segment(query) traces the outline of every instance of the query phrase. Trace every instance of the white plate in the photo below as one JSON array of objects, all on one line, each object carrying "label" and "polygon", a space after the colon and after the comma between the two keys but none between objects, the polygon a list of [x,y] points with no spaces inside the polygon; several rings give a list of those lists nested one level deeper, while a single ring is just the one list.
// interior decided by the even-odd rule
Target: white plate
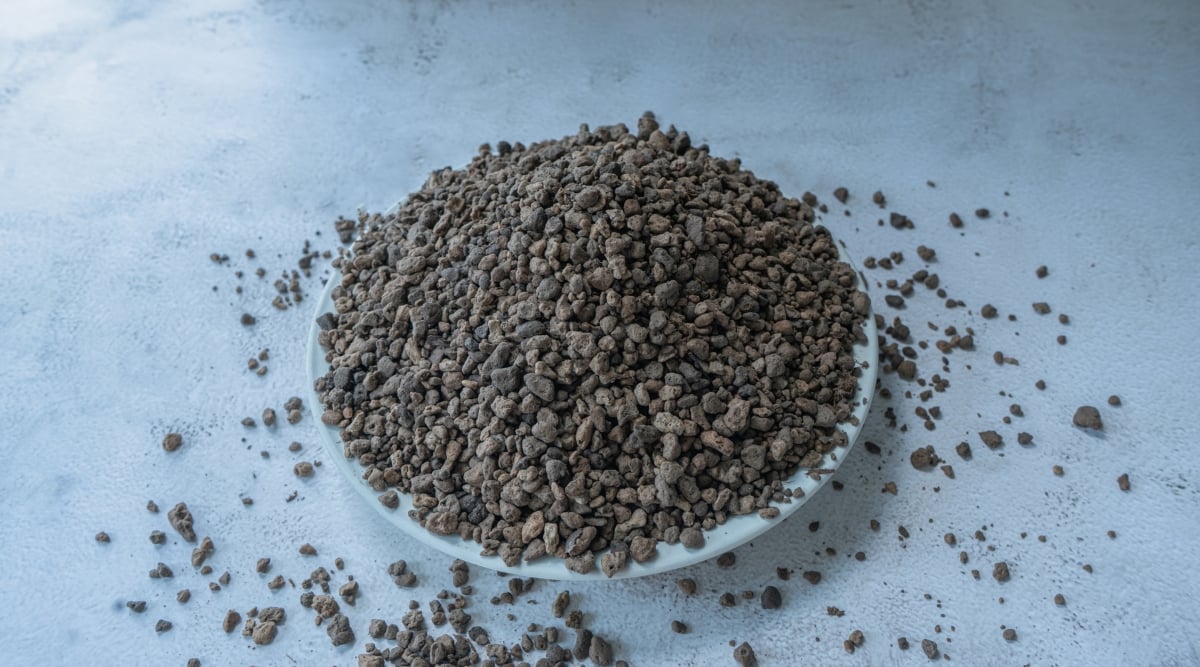
[{"label": "white plate", "polygon": [[[314,387],[316,379],[325,375],[331,368],[317,339],[319,330],[315,317],[327,312],[335,312],[331,292],[341,281],[341,272],[335,272],[328,282],[317,305],[308,346],[309,400],[316,415],[320,437],[334,466],[340,470],[365,501],[408,537],[444,553],[472,564],[525,577],[553,580],[608,579],[598,566],[589,574],[579,574],[566,568],[562,560],[549,555],[530,563],[522,562],[514,567],[506,566],[499,556],[482,556],[480,544],[454,536],[439,536],[430,532],[408,516],[413,504],[408,494],[399,493],[400,505],[392,511],[380,503],[376,492],[366,484],[357,461],[346,457],[338,428],[326,425],[319,418],[323,405]],[[729,517],[725,523],[705,532],[705,546],[691,551],[680,544],[659,543],[656,557],[645,563],[636,563],[631,559],[611,579],[632,578],[670,571],[709,559],[731,550],[762,534],[794,513],[831,478],[832,474],[824,474],[815,479],[807,474],[807,469],[801,469],[782,483],[788,488],[802,490],[804,494],[778,506],[779,516],[773,519],[765,519],[753,514]],[[837,428],[846,434],[849,443],[826,454],[819,469],[836,470],[853,446],[866,419],[878,372],[878,342],[873,315],[868,312],[863,326],[867,341],[854,347],[856,365],[862,369],[852,414],[858,424],[840,424]],[[839,243],[841,259],[854,266],[846,257],[844,246]],[[859,276],[857,285],[866,292],[866,287]]]}]

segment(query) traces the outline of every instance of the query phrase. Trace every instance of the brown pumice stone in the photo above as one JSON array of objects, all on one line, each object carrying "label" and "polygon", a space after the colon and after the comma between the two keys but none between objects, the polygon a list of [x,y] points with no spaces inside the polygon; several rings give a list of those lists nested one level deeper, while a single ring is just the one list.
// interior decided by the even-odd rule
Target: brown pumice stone
[{"label": "brown pumice stone", "polygon": [[163,449],[168,452],[173,452],[177,450],[182,446],[183,442],[181,434],[177,433],[169,433],[163,438],[162,445]]},{"label": "brown pumice stone", "polygon": [[1092,406],[1086,405],[1079,407],[1074,414],[1073,419],[1073,424],[1078,427],[1098,431],[1103,430],[1103,423],[1098,409]]}]

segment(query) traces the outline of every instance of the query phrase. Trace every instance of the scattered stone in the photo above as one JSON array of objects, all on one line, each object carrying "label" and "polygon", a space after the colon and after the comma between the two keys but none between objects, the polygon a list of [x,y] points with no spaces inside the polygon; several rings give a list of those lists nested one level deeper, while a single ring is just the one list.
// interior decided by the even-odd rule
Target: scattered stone
[{"label": "scattered stone", "polygon": [[781,593],[777,587],[769,585],[764,588],[761,597],[761,608],[770,610],[779,609],[782,605],[782,598]]},{"label": "scattered stone", "polygon": [[999,561],[993,565],[993,578],[999,582],[1007,582],[1010,578],[1009,565],[1004,561]]},{"label": "scattered stone", "polygon": [[355,636],[350,626],[349,618],[339,613],[334,615],[327,629],[327,633],[333,646],[340,646],[346,644],[351,643],[355,640]]},{"label": "scattered stone", "polygon": [[684,593],[685,596],[691,596],[696,593],[697,587],[696,582],[690,578],[682,578],[677,580],[676,584],[680,591]]},{"label": "scattered stone", "polygon": [[612,664],[613,659],[612,648],[608,641],[597,635],[593,635],[591,639],[587,657],[595,664],[604,667]]},{"label": "scattered stone", "polygon": [[177,450],[182,446],[183,442],[181,434],[172,432],[167,434],[162,441],[162,446],[165,451],[169,452],[173,452]]},{"label": "scattered stone", "polygon": [[1073,424],[1078,427],[1089,429],[1097,431],[1103,430],[1103,423],[1098,409],[1092,406],[1085,405],[1079,407],[1076,411],[1073,417]]},{"label": "scattered stone", "polygon": [[734,649],[733,656],[736,662],[742,667],[757,667],[757,660],[753,649],[748,643],[744,642]]},{"label": "scattered stone", "polygon": [[267,645],[273,642],[277,634],[277,624],[272,621],[260,622],[258,622],[252,632],[252,639],[255,644],[260,645]]},{"label": "scattered stone", "polygon": [[181,502],[168,511],[167,515],[170,524],[180,535],[187,542],[196,542],[196,535],[193,529],[193,517],[185,503]]},{"label": "scattered stone", "polygon": [[232,633],[241,622],[241,616],[236,610],[228,610],[224,618],[222,626],[225,633]]}]

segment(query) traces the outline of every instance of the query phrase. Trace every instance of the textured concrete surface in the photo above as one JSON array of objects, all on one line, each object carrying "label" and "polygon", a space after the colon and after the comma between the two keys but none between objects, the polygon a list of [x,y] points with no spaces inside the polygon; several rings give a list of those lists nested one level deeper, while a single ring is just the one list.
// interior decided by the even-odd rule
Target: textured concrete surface
[{"label": "textured concrete surface", "polygon": [[[333,649],[291,587],[272,593],[252,567],[262,555],[294,582],[340,555],[364,592],[349,614],[362,646],[370,617],[398,620],[410,596],[424,602],[450,582],[444,557],[400,540],[329,467],[302,484],[291,475],[293,462],[313,453],[314,423],[246,431],[238,420],[302,392],[307,306],[278,313],[269,306],[272,278],[295,264],[305,240],[332,248],[332,220],[357,208],[383,209],[443,164],[463,165],[483,141],[536,139],[572,133],[579,123],[633,122],[647,108],[796,194],[850,187],[852,216],[832,210],[825,220],[856,257],[904,251],[901,279],[917,268],[916,245],[936,247],[942,285],[968,308],[947,310],[921,287],[904,314],[917,337],[928,337],[925,322],[975,328],[978,353],[949,355],[951,390],[933,400],[945,414],[934,432],[925,432],[893,375],[886,382],[906,434],[885,427],[881,400],[865,434],[884,455],[857,448],[838,476],[843,490],[826,489],[795,518],[738,551],[737,568],[689,567],[702,592],[685,601],[669,576],[572,587],[590,625],[634,665],[732,665],[730,642],[750,641],[764,665],[925,664],[918,640],[931,637],[960,665],[1200,664],[1200,590],[1190,569],[1200,548],[1195,419],[1197,278],[1200,151],[1200,6],[1193,2],[850,2],[796,9],[793,4],[378,2],[8,0],[0,4],[0,276],[0,336],[8,360],[0,370],[0,629],[3,663],[181,665],[193,655],[208,665],[353,664],[355,648]],[[167,522],[143,509],[147,500],[191,505],[199,534],[215,539],[214,576],[228,569],[233,582],[213,594],[176,536],[157,548],[146,537]],[[512,608],[486,604],[505,582],[480,571],[475,620],[511,643],[526,623],[549,623],[548,603],[560,586],[546,582]],[[269,648],[219,632],[224,611],[283,604],[291,617]],[[719,608],[718,593],[758,589],[781,585],[783,609]],[[868,194],[877,188],[918,226],[909,232],[879,226]],[[907,454],[928,443],[954,464],[956,479],[912,469]],[[1099,437],[1071,428],[1071,413],[1082,403],[1100,404],[1107,430]],[[388,582],[385,565],[403,556],[423,580],[411,595]],[[775,581],[776,566],[823,572],[821,584]],[[995,214],[951,231],[945,216],[983,206]],[[244,360],[266,345],[272,351],[265,379],[247,373]],[[986,451],[974,434],[994,427],[1006,437],[1003,450]],[[1073,318],[1067,327],[1029,308],[1042,299]],[[185,434],[185,448],[168,457],[158,443],[173,428]],[[974,314],[987,301],[1019,320],[983,320]],[[998,559],[1010,563],[1013,579],[1001,585],[989,576]],[[174,581],[146,577],[159,560],[175,568]],[[857,628],[867,640],[852,657],[841,642]],[[994,350],[1020,358],[1021,366],[995,366]],[[1022,404],[1026,417],[1000,423],[1011,402]],[[952,453],[962,439],[975,446],[970,463]],[[938,372],[937,355],[922,351],[923,374]],[[669,633],[672,618],[691,624],[690,635]],[[147,600],[146,614],[130,614],[126,600]],[[304,541],[320,549],[315,560],[296,553]],[[229,253],[231,267],[210,263],[211,252]],[[247,310],[260,318],[252,330],[237,323]],[[1031,447],[1014,443],[1022,429],[1036,436]],[[1115,479],[1127,471],[1133,488],[1123,494]],[[194,591],[189,605],[174,602],[181,587]],[[175,628],[156,637],[159,617]]]}]

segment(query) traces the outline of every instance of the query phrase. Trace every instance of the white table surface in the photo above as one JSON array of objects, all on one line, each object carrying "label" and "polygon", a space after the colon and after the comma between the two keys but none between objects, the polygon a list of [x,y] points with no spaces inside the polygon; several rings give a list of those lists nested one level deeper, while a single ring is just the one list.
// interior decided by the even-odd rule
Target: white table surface
[{"label": "white table surface", "polygon": [[[574,133],[579,123],[630,123],[646,108],[795,194],[850,188],[853,217],[824,216],[856,258],[904,250],[903,278],[917,268],[916,245],[934,246],[942,285],[971,309],[948,310],[920,288],[903,316],[926,339],[925,322],[976,327],[976,354],[953,353],[937,431],[923,430],[895,375],[885,379],[908,434],[884,428],[880,401],[864,436],[885,448],[880,458],[857,446],[838,475],[844,490],[825,489],[796,517],[739,551],[733,571],[707,563],[688,568],[702,592],[685,601],[669,576],[571,586],[592,630],[613,639],[619,657],[641,666],[733,664],[729,641],[750,641],[764,665],[923,664],[918,640],[931,637],[960,665],[1200,664],[1198,440],[1195,411],[1200,189],[1200,3],[847,2],[808,7],[690,3],[277,2],[156,3],[131,0],[11,0],[0,4],[0,276],[0,335],[7,360],[0,372],[0,649],[5,664],[181,665],[195,655],[206,665],[352,664],[373,616],[397,622],[411,596],[424,602],[450,582],[445,557],[401,540],[328,466],[306,483],[292,477],[292,463],[315,452],[315,422],[246,431],[238,421],[304,391],[302,364],[310,301],[284,313],[270,308],[271,280],[234,279],[233,268],[291,269],[306,239],[333,248],[332,220],[360,206],[378,211],[417,186],[433,167],[465,164],[483,141],[540,139]],[[359,643],[335,650],[291,588],[272,593],[252,568],[261,555],[295,582],[340,555],[364,591],[350,615]],[[548,581],[511,609],[486,603],[505,582],[477,569],[476,621],[511,643],[526,623],[550,623],[548,603],[562,586]],[[190,550],[145,503],[186,501],[217,546],[211,564],[234,579],[217,594],[187,562]],[[225,609],[285,605],[291,618],[269,648],[219,631]],[[717,596],[779,584],[784,609],[720,608]],[[907,453],[928,443],[955,465],[956,479],[912,469]],[[879,187],[917,229],[878,228],[868,194]],[[1100,405],[1107,427],[1100,438],[1071,427],[1073,409],[1083,403]],[[384,570],[396,558],[406,558],[423,581],[413,592],[394,588]],[[244,360],[266,345],[272,353],[265,379],[247,373]],[[986,451],[974,434],[994,427],[1006,436],[1002,451]],[[986,301],[1020,317],[1016,323],[973,316]],[[1042,300],[1073,318],[1066,328],[1029,307]],[[185,448],[169,456],[158,445],[168,429],[185,434]],[[146,574],[160,559],[175,568],[174,581],[152,581]],[[1013,567],[1011,582],[992,581],[990,564],[1003,558]],[[841,642],[857,628],[867,641],[852,657]],[[1011,427],[999,422],[1013,400],[1027,413]],[[945,223],[950,210],[968,217],[962,236]],[[959,461],[952,448],[970,439],[975,460]],[[1021,366],[995,366],[995,349],[1020,358]],[[808,568],[825,575],[815,588],[798,577]],[[775,582],[776,566],[796,568],[791,582]],[[171,536],[160,548],[146,538],[157,527]],[[966,215],[982,205],[996,212],[987,222]],[[1033,447],[1015,445],[1018,429],[1035,434]],[[237,323],[244,310],[260,316],[253,330]],[[693,626],[686,636],[669,632],[672,618]],[[303,541],[319,548],[316,560],[296,554]],[[210,263],[211,252],[229,253],[233,267]],[[149,602],[142,616],[124,608],[134,598]],[[1114,480],[1127,471],[1134,486],[1123,494]],[[181,586],[195,593],[187,606],[173,599]],[[1016,642],[1001,638],[1002,624],[1018,629]],[[159,617],[175,628],[156,637]],[[984,526],[987,543],[968,537]]]}]

